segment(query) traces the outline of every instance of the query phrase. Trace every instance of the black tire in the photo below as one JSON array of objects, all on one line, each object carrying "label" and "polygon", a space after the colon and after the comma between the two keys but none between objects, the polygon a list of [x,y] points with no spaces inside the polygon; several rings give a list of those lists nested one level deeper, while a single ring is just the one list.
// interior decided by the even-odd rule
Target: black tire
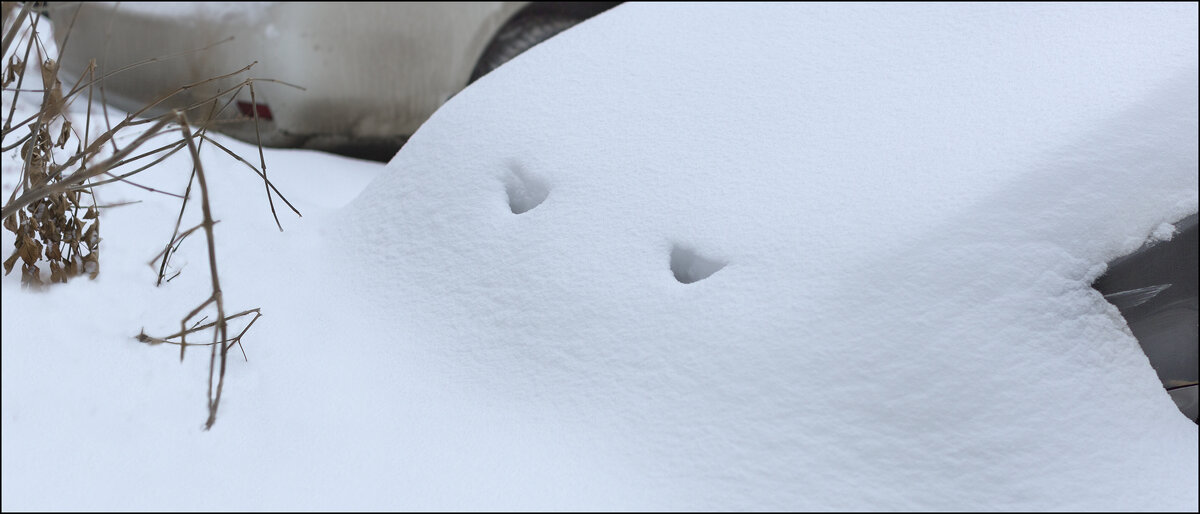
[{"label": "black tire", "polygon": [[470,78],[471,83],[502,65],[523,52],[581,22],[583,19],[567,13],[545,12],[522,15],[511,21],[499,31],[480,58]]}]

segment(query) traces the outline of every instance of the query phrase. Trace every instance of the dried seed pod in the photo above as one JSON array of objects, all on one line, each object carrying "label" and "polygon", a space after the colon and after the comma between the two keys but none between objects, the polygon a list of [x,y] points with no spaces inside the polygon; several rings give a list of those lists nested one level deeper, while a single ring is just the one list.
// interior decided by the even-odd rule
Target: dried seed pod
[{"label": "dried seed pod", "polygon": [[61,266],[56,262],[52,261],[49,263],[50,271],[50,280],[53,284],[55,282],[64,283],[67,281],[67,277],[62,266]]},{"label": "dried seed pod", "polygon": [[3,262],[3,266],[5,271],[5,275],[11,273],[16,261],[19,257],[19,250],[15,250],[10,257]]},{"label": "dried seed pod", "polygon": [[44,284],[40,277],[40,270],[37,266],[25,265],[22,269],[22,283],[27,285],[32,284],[38,286],[42,286]]},{"label": "dried seed pod", "polygon": [[55,146],[60,148],[64,148],[69,139],[71,132],[71,122],[68,120],[64,120],[57,142]]},{"label": "dried seed pod", "polygon": [[43,247],[41,243],[30,237],[26,237],[21,248],[19,250],[20,255],[26,266],[30,266],[35,265],[38,260],[42,257],[42,253]]}]

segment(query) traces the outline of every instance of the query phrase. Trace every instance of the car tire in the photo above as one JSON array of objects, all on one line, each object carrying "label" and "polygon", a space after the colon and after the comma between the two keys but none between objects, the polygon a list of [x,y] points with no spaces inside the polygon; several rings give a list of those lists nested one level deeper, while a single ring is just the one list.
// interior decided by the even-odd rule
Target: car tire
[{"label": "car tire", "polygon": [[583,19],[567,13],[546,12],[522,15],[511,21],[500,30],[484,52],[471,75],[470,82],[474,81],[502,65],[523,52],[581,22]]}]

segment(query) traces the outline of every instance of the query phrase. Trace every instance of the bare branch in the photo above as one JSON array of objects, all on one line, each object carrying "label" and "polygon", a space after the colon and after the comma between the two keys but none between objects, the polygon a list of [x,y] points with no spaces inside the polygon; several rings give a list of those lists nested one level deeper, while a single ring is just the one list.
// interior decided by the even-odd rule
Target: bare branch
[{"label": "bare branch", "polygon": [[161,120],[132,143],[119,151],[111,157],[100,163],[82,169],[54,183],[47,182],[34,187],[7,204],[0,211],[0,219],[7,218],[28,205],[53,193],[65,191],[73,184],[77,184],[106,172],[114,163],[119,161],[156,134],[166,125],[169,120]]}]

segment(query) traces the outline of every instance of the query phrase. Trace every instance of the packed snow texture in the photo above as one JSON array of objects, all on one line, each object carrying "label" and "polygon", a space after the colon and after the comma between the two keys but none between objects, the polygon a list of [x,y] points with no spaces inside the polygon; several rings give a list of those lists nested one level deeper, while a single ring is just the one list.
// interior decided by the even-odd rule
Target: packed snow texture
[{"label": "packed snow texture", "polygon": [[[485,77],[446,103],[349,207],[336,211],[375,171],[366,163],[298,151],[270,151],[272,177],[309,210],[279,235],[265,212],[262,185],[234,163],[212,173],[226,301],[265,309],[246,341],[249,362],[232,361],[220,418],[211,432],[201,433],[206,352],[175,366],[176,353],[131,342],[139,326],[153,322],[164,332],[207,291],[202,245],[173,290],[155,290],[144,262],[168,234],[177,205],[161,199],[110,211],[101,278],[35,294],[3,280],[3,508],[134,508],[462,508],[1118,510],[1193,510],[1197,503],[1197,427],[1175,408],[1117,310],[1089,286],[1106,262],[1135,249],[1171,222],[1198,211],[1196,4],[1010,5],[626,4],[568,31]],[[183,161],[155,176],[181,187],[188,168]]]}]

